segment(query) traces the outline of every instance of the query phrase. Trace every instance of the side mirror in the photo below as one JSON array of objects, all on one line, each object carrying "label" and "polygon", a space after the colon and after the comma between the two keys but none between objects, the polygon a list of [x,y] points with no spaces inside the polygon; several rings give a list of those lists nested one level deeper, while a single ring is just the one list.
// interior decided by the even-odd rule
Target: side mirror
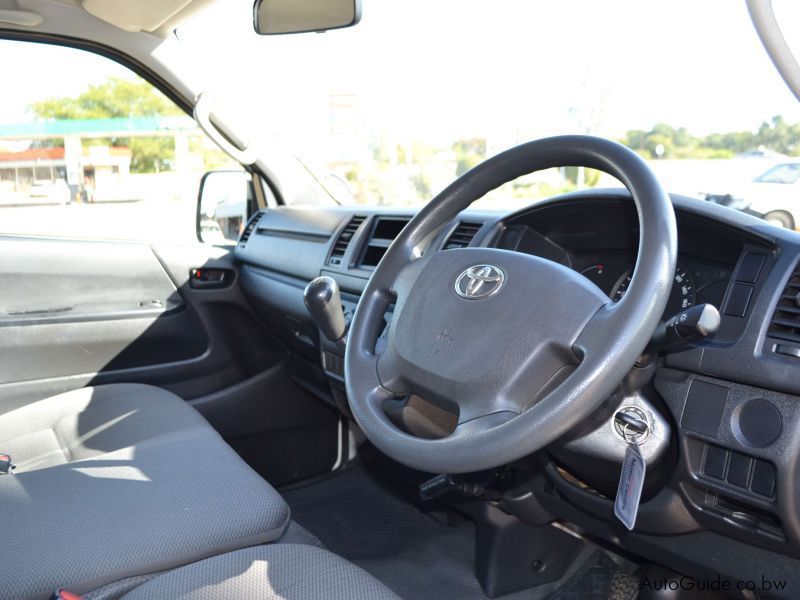
[{"label": "side mirror", "polygon": [[254,7],[254,28],[257,33],[263,35],[315,32],[354,26],[358,23],[361,17],[361,0],[256,0]]},{"label": "side mirror", "polygon": [[246,223],[254,202],[253,180],[247,171],[213,171],[205,174],[201,180],[198,198],[196,223],[198,239],[202,242],[216,244],[236,243]]}]

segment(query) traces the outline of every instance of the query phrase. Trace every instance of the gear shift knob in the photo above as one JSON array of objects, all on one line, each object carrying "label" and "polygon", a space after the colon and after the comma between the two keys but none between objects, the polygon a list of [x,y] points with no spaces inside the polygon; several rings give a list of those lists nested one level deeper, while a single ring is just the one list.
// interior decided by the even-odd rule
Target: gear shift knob
[{"label": "gear shift knob", "polygon": [[344,315],[338,283],[332,278],[325,275],[314,279],[306,287],[304,293],[304,302],[313,320],[328,340],[335,343],[342,343],[346,330],[346,323]]}]

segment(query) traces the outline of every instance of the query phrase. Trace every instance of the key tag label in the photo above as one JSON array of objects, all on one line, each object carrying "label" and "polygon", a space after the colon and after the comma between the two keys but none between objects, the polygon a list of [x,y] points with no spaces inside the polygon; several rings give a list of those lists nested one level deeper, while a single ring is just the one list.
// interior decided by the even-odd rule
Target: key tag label
[{"label": "key tag label", "polygon": [[646,471],[646,464],[637,443],[628,443],[624,457],[620,479],[614,505],[614,512],[616,516],[625,526],[629,530],[633,530],[637,517]]}]

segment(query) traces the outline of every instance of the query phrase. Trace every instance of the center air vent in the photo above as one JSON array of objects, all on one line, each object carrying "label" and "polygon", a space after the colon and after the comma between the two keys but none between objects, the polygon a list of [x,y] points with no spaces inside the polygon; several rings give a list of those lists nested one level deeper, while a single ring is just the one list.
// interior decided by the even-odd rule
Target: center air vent
[{"label": "center air vent", "polygon": [[333,266],[337,266],[341,265],[345,254],[350,243],[355,233],[366,217],[362,216],[353,216],[342,231],[336,241],[334,245],[329,258],[327,264]]},{"label": "center air vent", "polygon": [[387,217],[377,217],[372,226],[371,233],[361,255],[361,259],[358,266],[362,268],[370,269],[375,267],[380,261],[393,241],[403,229],[409,221],[409,218]]},{"label": "center air vent", "polygon": [[240,237],[238,244],[238,249],[245,249],[246,244],[256,227],[258,223],[265,213],[261,211],[255,213],[247,225]]},{"label": "center air vent", "polygon": [[772,317],[768,332],[769,337],[790,341],[800,345],[800,265],[797,265],[783,291]]},{"label": "center air vent", "polygon": [[475,236],[482,226],[482,223],[461,221],[448,238],[444,244],[443,249],[463,248],[468,247]]}]

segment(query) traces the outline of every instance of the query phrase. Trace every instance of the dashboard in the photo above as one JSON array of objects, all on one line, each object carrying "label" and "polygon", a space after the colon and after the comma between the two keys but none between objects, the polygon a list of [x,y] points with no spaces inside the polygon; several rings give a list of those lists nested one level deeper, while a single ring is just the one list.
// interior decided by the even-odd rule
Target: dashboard
[{"label": "dashboard", "polygon": [[[672,567],[683,572],[726,569],[732,578],[756,562],[767,568],[800,568],[800,535],[800,346],[800,235],[768,225],[756,218],[713,204],[672,195],[678,229],[678,259],[664,320],[693,305],[708,303],[718,307],[722,321],[714,338],[659,360],[651,382],[642,391],[669,426],[669,453],[647,473],[648,485],[635,532],[622,531],[615,523],[608,488],[597,474],[605,471],[618,478],[619,464],[561,460],[556,451],[545,453],[548,471],[531,489],[551,513],[608,539],[617,539],[660,562],[691,561]],[[412,210],[365,207],[299,208],[283,207],[257,213],[249,222],[236,249],[241,287],[255,309],[290,349],[290,370],[298,383],[348,416],[342,350],[322,338],[306,312],[302,292],[308,281],[322,274],[335,278],[341,288],[345,313],[352,313],[373,270],[396,235],[415,214]],[[428,242],[423,252],[439,252],[462,247],[491,247],[536,255],[560,263],[584,275],[615,302],[624,296],[636,261],[639,238],[637,215],[633,202],[625,190],[595,190],[561,196],[512,212],[465,210]],[[714,548],[715,554],[696,550],[702,543]]]}]

